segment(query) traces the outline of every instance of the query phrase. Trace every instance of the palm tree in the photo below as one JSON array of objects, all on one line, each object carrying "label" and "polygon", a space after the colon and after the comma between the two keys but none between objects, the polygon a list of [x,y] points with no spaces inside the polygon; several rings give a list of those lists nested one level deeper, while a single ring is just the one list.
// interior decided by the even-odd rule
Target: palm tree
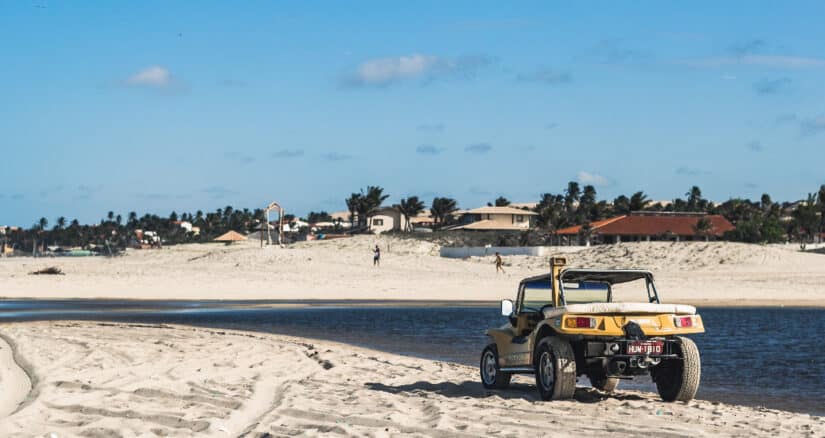
[{"label": "palm tree", "polygon": [[508,199],[502,196],[497,197],[495,200],[493,204],[493,205],[497,207],[505,207],[510,205],[511,203]]},{"label": "palm tree", "polygon": [[349,211],[351,221],[355,221],[356,217],[359,228],[367,227],[369,218],[375,214],[382,204],[389,196],[383,193],[384,189],[378,186],[367,186],[366,190],[361,188],[360,193],[352,193],[350,197],[345,200]]},{"label": "palm tree", "polygon": [[57,228],[61,230],[64,228],[65,228],[67,222],[65,217],[61,216],[62,217],[57,218],[56,223]]},{"label": "palm tree", "polygon": [[561,195],[556,195],[545,192],[535,210],[539,215],[537,219],[537,225],[550,231],[554,231],[563,225],[564,197]]},{"label": "palm tree", "polygon": [[701,189],[697,186],[692,186],[691,188],[685,195],[687,198],[687,210],[693,212],[700,211],[704,211],[707,205],[707,200],[703,199]]},{"label": "palm tree", "polygon": [[820,224],[819,218],[817,218],[816,198],[814,194],[809,193],[807,200],[800,203],[798,207],[793,211],[792,216],[793,217],[799,238],[805,242],[810,242]]},{"label": "palm tree", "polygon": [[644,210],[651,201],[648,199],[646,194],[642,191],[638,191],[631,196],[629,202],[630,211],[640,211]]},{"label": "palm tree", "polygon": [[624,195],[620,195],[614,199],[613,203],[614,213],[618,215],[624,215],[629,214],[632,209],[631,206],[631,201],[628,197]]},{"label": "palm tree", "polygon": [[565,209],[568,215],[568,217],[572,219],[574,207],[580,198],[581,191],[578,183],[574,181],[570,181],[566,190],[565,199]]},{"label": "palm tree", "polygon": [[709,239],[709,235],[713,232],[713,225],[711,221],[706,217],[701,217],[694,226],[694,231],[696,235],[704,237],[706,241]]},{"label": "palm tree", "polygon": [[590,185],[585,185],[579,201],[579,206],[576,213],[576,223],[583,223],[591,219],[596,220],[598,215],[598,211],[595,211],[596,203],[596,190],[594,186]]},{"label": "palm tree", "polygon": [[107,218],[109,222],[113,221],[114,217],[115,216],[113,211],[109,211],[107,214]]},{"label": "palm tree", "polygon": [[48,220],[44,217],[41,217],[38,222],[37,225],[40,231],[45,230],[48,224]]},{"label": "palm tree", "polygon": [[411,231],[411,225],[410,221],[412,217],[418,216],[424,209],[424,202],[419,200],[418,196],[411,196],[401,200],[398,206],[399,211],[405,216],[405,231]]},{"label": "palm tree", "polygon": [[761,196],[760,202],[760,206],[762,210],[766,213],[770,211],[773,205],[772,199],[771,198],[769,194],[765,193]]},{"label": "palm tree", "polygon": [[[352,193],[350,197],[345,200],[349,213],[350,219],[350,223],[351,227],[354,227],[357,214],[360,208],[360,205],[362,201],[362,195],[359,193]],[[360,224],[360,217],[359,222]]]},{"label": "palm tree", "polygon": [[365,206],[367,211],[366,211],[368,216],[375,210],[381,207],[382,203],[390,196],[383,193],[384,189],[378,186],[368,186],[364,197],[367,201]]},{"label": "palm tree", "polygon": [[448,217],[457,210],[457,201],[451,198],[441,197],[437,197],[433,199],[431,206],[430,211],[435,220],[436,224],[442,226]]},{"label": "palm tree", "polygon": [[820,213],[820,232],[825,231],[825,184],[820,186],[818,193],[818,202]]},{"label": "palm tree", "polygon": [[132,228],[136,227],[137,223],[137,213],[133,211],[131,211],[128,215],[128,226]]}]

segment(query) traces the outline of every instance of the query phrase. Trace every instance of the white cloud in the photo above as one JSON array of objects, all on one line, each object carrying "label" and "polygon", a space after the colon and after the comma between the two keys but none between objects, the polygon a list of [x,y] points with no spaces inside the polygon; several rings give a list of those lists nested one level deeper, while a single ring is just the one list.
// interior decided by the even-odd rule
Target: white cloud
[{"label": "white cloud", "polygon": [[173,79],[168,69],[162,66],[155,65],[153,66],[147,67],[128,77],[125,82],[127,85],[138,86],[144,86],[160,88],[164,88],[169,86],[173,83]]},{"label": "white cloud", "polygon": [[434,56],[429,56],[417,54],[409,56],[403,56],[392,58],[384,58],[372,60],[362,63],[358,68],[356,74],[359,79],[365,83],[383,84],[398,80],[421,75],[432,69],[438,62],[438,58]]},{"label": "white cloud", "polygon": [[577,175],[578,181],[582,183],[597,186],[606,186],[611,185],[611,181],[607,178],[601,175],[592,173],[585,171],[580,171]]},{"label": "white cloud", "polygon": [[362,63],[352,72],[344,77],[342,81],[343,85],[354,87],[369,86],[386,86],[401,81],[419,78],[431,78],[452,74],[462,74],[466,76],[470,76],[480,69],[490,64],[490,59],[483,56],[469,56],[454,58],[447,58],[430,55],[412,54],[412,55],[371,59]]}]

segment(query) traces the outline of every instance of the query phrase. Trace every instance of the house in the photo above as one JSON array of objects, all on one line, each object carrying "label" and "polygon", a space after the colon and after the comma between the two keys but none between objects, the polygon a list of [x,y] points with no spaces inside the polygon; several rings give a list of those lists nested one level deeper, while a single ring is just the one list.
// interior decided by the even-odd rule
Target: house
[{"label": "house", "polygon": [[[667,240],[714,240],[720,237],[726,232],[735,228],[727,219],[720,215],[708,215],[704,213],[642,212],[633,212],[628,215],[624,215],[589,223],[589,230],[583,225],[578,225],[557,230],[555,234],[560,238],[557,243],[579,244],[602,243],[614,243],[636,241]],[[709,229],[703,232],[697,229],[697,225],[701,219],[707,219],[710,225]]]},{"label": "house", "polygon": [[368,224],[370,231],[376,234],[392,231],[402,231],[406,224],[406,216],[396,207],[384,207],[377,210],[369,219]]},{"label": "house", "polygon": [[[282,231],[285,233],[297,233],[304,229],[309,229],[310,225],[309,223],[301,219],[296,217],[289,222],[283,224]],[[277,221],[270,223],[270,225],[274,225],[269,229],[277,229],[278,223]]]},{"label": "house", "polygon": [[410,218],[410,226],[412,230],[431,229],[435,226],[435,219],[429,211],[426,211],[414,217]]},{"label": "house", "polygon": [[333,222],[337,221],[346,222],[351,222],[352,220],[351,215],[349,211],[340,211],[336,212],[333,212],[328,215],[332,218]]},{"label": "house", "polygon": [[502,207],[488,206],[459,212],[458,225],[448,227],[449,230],[488,231],[522,231],[530,229],[533,223],[533,218],[539,214],[532,211],[520,209],[512,207]]},{"label": "house", "polygon": [[347,221],[343,221],[336,219],[332,221],[320,221],[310,225],[310,228],[313,232],[318,231],[324,231],[343,230],[351,228],[351,223]]},{"label": "house", "polygon": [[183,230],[188,233],[193,233],[193,235],[198,236],[200,233],[200,227],[194,225],[188,221],[184,221],[178,220],[170,222],[175,225],[176,225]]}]

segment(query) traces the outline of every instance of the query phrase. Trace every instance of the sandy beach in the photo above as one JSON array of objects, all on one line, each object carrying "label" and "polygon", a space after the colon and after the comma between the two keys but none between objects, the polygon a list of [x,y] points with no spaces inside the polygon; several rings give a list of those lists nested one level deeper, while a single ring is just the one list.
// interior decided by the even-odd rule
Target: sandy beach
[{"label": "sandy beach", "polygon": [[[359,236],[349,239],[298,243],[282,248],[274,246],[261,249],[257,242],[248,241],[228,246],[220,244],[188,244],[154,250],[130,250],[122,257],[52,258],[0,258],[0,296],[10,298],[229,299],[338,300],[345,299],[493,301],[513,297],[520,278],[547,272],[547,257],[505,256],[506,275],[497,275],[491,258],[449,259],[440,257],[438,245],[418,240],[371,236]],[[798,252],[793,244],[783,247],[721,242],[651,242],[596,246],[565,255],[573,266],[650,268],[655,272],[663,301],[705,305],[783,305],[824,306],[825,301],[825,255]],[[57,265],[66,275],[27,275],[31,271]],[[373,267],[371,249],[377,243],[383,250],[381,267]]]},{"label": "sandy beach", "polygon": [[0,417],[0,430],[6,436],[108,437],[113,436],[240,436],[253,437],[301,435],[414,436],[591,436],[609,433],[618,436],[822,436],[825,432],[825,418],[701,401],[686,403],[663,403],[651,394],[622,391],[610,396],[580,387],[575,400],[549,403],[538,401],[530,378],[520,379],[511,390],[493,392],[483,390],[474,367],[399,356],[335,343],[278,336],[199,328],[66,321],[0,325],[0,332],[16,346],[17,353],[35,384],[32,391],[7,391],[7,369],[20,368],[10,362],[9,343],[0,342],[0,363],[2,370],[0,406],[19,406],[12,415]]}]

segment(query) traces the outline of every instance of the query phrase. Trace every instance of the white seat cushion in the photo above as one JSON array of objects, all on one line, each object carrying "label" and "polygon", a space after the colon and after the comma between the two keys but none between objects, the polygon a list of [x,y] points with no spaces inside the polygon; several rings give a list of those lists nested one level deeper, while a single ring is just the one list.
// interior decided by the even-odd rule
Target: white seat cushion
[{"label": "white seat cushion", "polygon": [[572,304],[565,307],[559,308],[548,309],[544,311],[545,318],[551,318],[564,313],[599,314],[611,314],[615,313],[628,314],[670,314],[693,315],[697,312],[694,306],[678,304],[633,303],[620,303],[598,303]]}]

